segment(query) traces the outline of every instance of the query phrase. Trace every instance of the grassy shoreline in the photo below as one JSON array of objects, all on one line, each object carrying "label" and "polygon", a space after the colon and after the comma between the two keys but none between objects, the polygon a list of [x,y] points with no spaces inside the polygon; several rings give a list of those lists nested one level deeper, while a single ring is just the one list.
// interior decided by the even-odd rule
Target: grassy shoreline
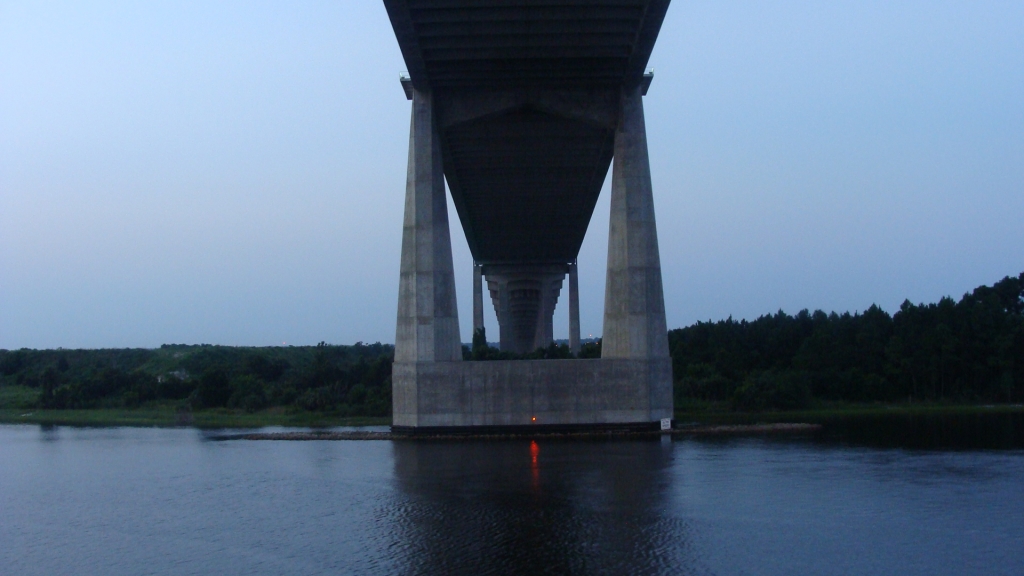
[{"label": "grassy shoreline", "polygon": [[[391,417],[352,417],[325,413],[273,410],[251,413],[223,409],[198,411],[183,414],[170,407],[159,408],[64,410],[18,409],[8,408],[0,409],[0,424],[32,424],[36,425],[162,427],[227,428],[253,429],[272,426],[306,428],[350,426],[386,426],[391,424]],[[807,410],[751,413],[731,411],[724,407],[713,405],[687,406],[675,412],[676,424],[697,423],[703,425],[737,425],[771,423],[819,423],[833,418],[852,417],[956,415],[1004,413],[1024,413],[1024,405],[931,405],[927,404],[869,405],[851,405],[825,406]]]},{"label": "grassy shoreline", "polygon": [[136,409],[92,409],[80,410],[0,409],[0,424],[29,424],[75,426],[181,427],[210,428],[238,428],[247,429],[273,426],[310,428],[348,426],[371,426],[390,425],[390,417],[348,417],[321,413],[273,411],[251,413],[225,410],[205,410],[182,414],[171,408],[140,408]]},{"label": "grassy shoreline", "polygon": [[739,412],[730,410],[726,407],[710,404],[678,408],[674,415],[677,423],[699,423],[705,425],[728,424],[747,424],[793,422],[819,423],[830,419],[856,417],[966,415],[981,414],[1010,413],[1024,413],[1024,404],[912,404],[902,403],[900,404],[845,404],[823,405],[807,409],[790,411],[750,412]]}]

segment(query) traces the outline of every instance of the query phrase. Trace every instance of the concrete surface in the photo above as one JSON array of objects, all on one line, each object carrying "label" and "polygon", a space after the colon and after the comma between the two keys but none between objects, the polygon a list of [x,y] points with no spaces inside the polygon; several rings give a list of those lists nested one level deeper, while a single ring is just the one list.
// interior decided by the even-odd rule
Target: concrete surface
[{"label": "concrete surface", "polygon": [[461,344],[441,151],[431,93],[414,90],[413,96],[404,222],[403,229],[395,357],[398,362],[434,361],[441,362],[461,360]]},{"label": "concrete surface", "polygon": [[393,374],[393,425],[411,427],[502,426],[650,423],[672,416],[671,361],[667,358],[651,360],[534,360],[395,363]]},{"label": "concrete surface", "polygon": [[660,261],[641,90],[638,86],[623,95],[619,125],[616,131],[612,181],[602,353],[602,358],[668,358],[668,344]]}]

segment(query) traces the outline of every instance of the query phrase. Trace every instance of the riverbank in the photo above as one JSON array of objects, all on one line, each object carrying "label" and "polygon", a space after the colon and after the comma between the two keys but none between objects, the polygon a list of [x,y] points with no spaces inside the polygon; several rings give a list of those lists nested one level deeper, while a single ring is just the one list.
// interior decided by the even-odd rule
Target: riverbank
[{"label": "riverbank", "polygon": [[681,436],[730,436],[796,434],[809,434],[821,430],[821,424],[795,423],[776,423],[774,424],[703,426],[690,426],[662,431],[602,431],[548,432],[534,433],[527,431],[520,433],[463,434],[441,434],[408,436],[387,431],[319,431],[285,432],[265,432],[234,434],[227,434],[209,438],[213,440],[266,440],[283,441],[346,440],[376,440],[380,441],[399,440],[507,440],[538,437],[564,439],[637,438],[666,435]]},{"label": "riverbank", "polygon": [[675,411],[675,421],[677,425],[689,423],[703,425],[747,425],[763,423],[801,422],[820,423],[835,419],[857,417],[970,415],[977,414],[1024,413],[1024,404],[843,404],[821,405],[807,410],[759,412],[743,412],[730,410],[727,405],[707,403],[685,406]]},{"label": "riverbank", "polygon": [[30,424],[76,426],[188,427],[205,428],[243,428],[248,429],[274,426],[287,427],[320,428],[346,426],[390,426],[390,417],[351,417],[311,412],[296,412],[271,410],[251,413],[225,410],[207,410],[191,412],[180,412],[171,407],[161,408],[66,410],[0,409],[0,424]]},{"label": "riverbank", "polygon": [[[0,408],[0,423],[81,426],[193,427],[200,428],[240,428],[249,429],[267,427],[325,428],[355,426],[390,426],[390,417],[353,417],[327,413],[274,409],[250,413],[223,409],[182,412],[171,406],[132,409],[44,410],[25,408]],[[834,405],[807,410],[751,413],[730,411],[727,407],[710,405],[688,406],[675,412],[675,425],[681,429],[699,427],[730,426],[748,426],[764,424],[806,423],[818,424],[839,418],[891,416],[925,416],[1015,413],[1024,413],[1024,405],[936,405],[914,404],[886,405]]]}]

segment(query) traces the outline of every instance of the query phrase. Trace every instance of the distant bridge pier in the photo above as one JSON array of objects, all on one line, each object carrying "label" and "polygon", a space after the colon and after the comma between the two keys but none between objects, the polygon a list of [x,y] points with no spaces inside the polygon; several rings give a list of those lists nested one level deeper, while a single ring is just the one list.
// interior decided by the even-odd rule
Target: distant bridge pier
[{"label": "distant bridge pier", "polygon": [[566,265],[484,265],[484,273],[499,325],[499,350],[522,354],[549,346],[553,341],[553,315],[567,270]]},{"label": "distant bridge pier", "polygon": [[474,262],[473,269],[473,325],[474,335],[484,328],[483,295],[482,282],[482,266],[478,263]]}]

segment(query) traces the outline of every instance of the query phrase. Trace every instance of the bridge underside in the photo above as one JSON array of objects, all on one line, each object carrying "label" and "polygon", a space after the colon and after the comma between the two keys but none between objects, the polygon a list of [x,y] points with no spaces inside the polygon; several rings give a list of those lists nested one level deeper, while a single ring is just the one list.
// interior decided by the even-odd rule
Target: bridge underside
[{"label": "bridge underside", "polygon": [[[643,73],[668,6],[668,0],[384,0],[410,75],[402,84],[413,104],[395,370],[395,425],[419,426],[420,394],[436,394],[451,382],[478,379],[480,370],[497,372],[544,391],[551,378],[516,376],[527,364],[511,368],[455,367],[461,356],[444,187],[446,180],[475,261],[474,328],[482,328],[482,283],[484,277],[498,316],[501,349],[523,353],[552,342],[552,315],[566,273],[573,274],[569,287],[575,288],[575,262],[610,165],[615,158],[603,357],[661,365],[667,357],[663,302],[641,97],[651,80]],[[670,373],[667,393],[660,368],[647,387],[647,412],[630,415],[544,416],[557,420],[620,420],[644,422],[671,416]],[[496,416],[495,425],[533,424],[536,415]],[[569,299],[575,330],[569,337],[578,352],[578,297],[573,291]],[[536,368],[568,378],[577,368]],[[453,417],[452,423],[487,425],[471,414],[465,418]],[[639,405],[626,385],[617,400]],[[449,377],[435,375],[446,364]],[[488,377],[489,388],[502,386]]]},{"label": "bridge underside", "polygon": [[474,259],[481,264],[519,262],[572,262],[576,258],[611,161],[621,93],[643,83],[643,73],[668,6],[668,0],[604,0],[597,2],[566,0],[384,0],[410,74],[410,90],[430,91],[435,101],[444,172]]},{"label": "bridge underside", "polygon": [[[545,106],[541,97],[502,98],[499,94],[478,93],[462,97],[498,108],[495,112],[449,126],[446,122],[448,106],[440,109],[441,133],[445,170],[451,193],[475,260],[483,264],[525,262],[572,262],[579,251],[612,157],[615,115],[608,113],[603,123],[573,118]],[[570,94],[571,101],[598,100],[611,112],[619,99],[614,91]]]}]

